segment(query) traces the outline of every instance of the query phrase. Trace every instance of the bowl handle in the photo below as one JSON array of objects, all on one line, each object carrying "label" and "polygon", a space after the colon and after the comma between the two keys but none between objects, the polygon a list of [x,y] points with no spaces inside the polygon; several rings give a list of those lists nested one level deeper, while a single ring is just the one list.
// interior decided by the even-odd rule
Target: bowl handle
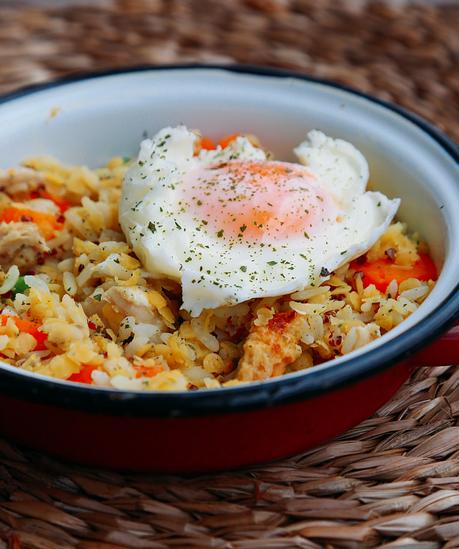
[{"label": "bowl handle", "polygon": [[453,365],[459,364],[459,323],[441,336],[428,346],[420,351],[410,358],[410,363],[414,366],[430,366]]}]

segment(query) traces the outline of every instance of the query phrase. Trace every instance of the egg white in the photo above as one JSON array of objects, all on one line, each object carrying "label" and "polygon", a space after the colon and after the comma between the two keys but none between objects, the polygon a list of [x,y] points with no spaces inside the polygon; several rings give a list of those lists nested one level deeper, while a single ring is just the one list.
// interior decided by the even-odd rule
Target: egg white
[{"label": "egg white", "polygon": [[351,144],[338,139],[333,139],[316,130],[309,132],[307,139],[295,149],[299,161],[313,173],[323,190],[332,196],[340,212],[339,221],[328,222],[312,236],[287,238],[280,242],[239,242],[229,245],[228,241],[200,224],[181,199],[181,190],[186,174],[200,166],[207,167],[235,160],[244,161],[265,161],[267,156],[263,150],[254,146],[244,137],[239,137],[224,149],[201,150],[198,156],[193,156],[197,135],[183,126],[173,128],[164,128],[153,138],[142,142],[137,161],[128,171],[125,177],[119,211],[120,224],[129,242],[146,269],[156,278],[170,278],[182,283],[183,308],[197,317],[203,309],[235,304],[254,298],[283,295],[317,284],[336,268],[367,251],[384,232],[392,220],[399,206],[399,199],[390,199],[378,192],[365,192],[368,179],[368,165],[363,155]]}]

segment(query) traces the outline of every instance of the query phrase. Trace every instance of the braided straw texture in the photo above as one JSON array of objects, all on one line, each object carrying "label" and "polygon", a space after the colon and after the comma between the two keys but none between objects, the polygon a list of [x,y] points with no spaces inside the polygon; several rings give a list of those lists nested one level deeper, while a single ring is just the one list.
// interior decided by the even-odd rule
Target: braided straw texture
[{"label": "braided straw texture", "polygon": [[188,62],[227,63],[235,62],[261,64],[290,69],[341,82],[406,106],[448,131],[453,138],[459,139],[459,0],[445,1],[445,5],[428,5],[404,0],[377,2],[370,0],[190,0],[77,0],[31,0],[23,5],[19,0],[1,1],[0,9],[0,92],[11,90],[21,85],[44,81],[70,72],[136,64]]},{"label": "braided straw texture", "polygon": [[0,443],[0,541],[0,547],[52,549],[188,548],[263,549],[338,547],[416,547],[430,549],[459,547],[459,372],[456,367],[423,368],[377,414],[340,438],[305,454],[283,461],[241,472],[186,478],[109,473],[56,462],[36,453],[21,451],[4,441]]},{"label": "braided straw texture", "polygon": [[[294,458],[242,472],[187,478],[116,474],[64,464],[0,440],[0,549],[52,549],[189,548],[264,549],[338,547],[395,547],[428,549],[459,547],[459,371],[451,366],[420,370],[375,416],[333,442]],[[459,6],[455,1],[442,5],[411,4],[400,0],[385,3],[361,0],[228,0],[224,2],[205,0],[141,0],[54,2],[0,2],[0,93],[76,71],[146,63],[201,62],[265,64],[300,71],[351,85],[412,109],[459,139]]]}]

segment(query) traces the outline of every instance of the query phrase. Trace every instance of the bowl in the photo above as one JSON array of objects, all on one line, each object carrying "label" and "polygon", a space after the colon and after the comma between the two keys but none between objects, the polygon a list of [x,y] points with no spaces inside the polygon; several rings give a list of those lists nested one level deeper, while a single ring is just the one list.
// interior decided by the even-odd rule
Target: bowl
[{"label": "bowl", "polygon": [[140,140],[165,126],[183,123],[212,137],[235,132],[254,133],[279,159],[292,159],[292,149],[312,127],[354,143],[369,161],[372,186],[390,196],[403,199],[398,216],[426,240],[441,274],[434,289],[420,308],[401,324],[374,342],[345,356],[301,372],[243,386],[185,393],[131,392],[89,387],[34,375],[4,363],[0,364],[0,432],[26,445],[73,461],[112,468],[176,472],[205,471],[239,467],[290,455],[320,443],[348,429],[374,412],[396,392],[415,366],[450,364],[459,358],[459,331],[457,327],[438,338],[457,321],[459,313],[459,189],[458,148],[442,133],[417,116],[368,95],[331,83],[287,72],[253,67],[170,66],[137,68],[77,76],[28,88],[0,99],[0,167],[14,166],[29,155],[48,154],[72,164],[100,165],[115,155],[136,155]]}]

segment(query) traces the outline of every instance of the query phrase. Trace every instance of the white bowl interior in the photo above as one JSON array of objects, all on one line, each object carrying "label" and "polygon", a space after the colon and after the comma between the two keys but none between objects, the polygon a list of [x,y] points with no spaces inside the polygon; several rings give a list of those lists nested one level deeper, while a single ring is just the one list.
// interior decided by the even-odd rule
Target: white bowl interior
[{"label": "white bowl interior", "polygon": [[344,138],[358,147],[369,160],[372,186],[392,197],[399,196],[403,200],[398,216],[426,240],[442,273],[435,289],[420,309],[401,325],[370,346],[378,346],[411,326],[434,309],[449,293],[459,279],[459,254],[453,255],[453,245],[459,241],[459,187],[457,166],[437,142],[411,122],[396,113],[356,95],[322,84],[292,79],[241,74],[215,69],[166,69],[110,75],[49,88],[0,105],[0,167],[14,166],[27,157],[43,154],[55,156],[64,162],[97,166],[116,155],[135,155],[143,135],[152,133],[165,126],[183,123],[213,137],[235,132],[249,132],[254,134],[281,159],[292,159],[292,148],[304,138],[308,130],[317,128],[332,136]]}]

